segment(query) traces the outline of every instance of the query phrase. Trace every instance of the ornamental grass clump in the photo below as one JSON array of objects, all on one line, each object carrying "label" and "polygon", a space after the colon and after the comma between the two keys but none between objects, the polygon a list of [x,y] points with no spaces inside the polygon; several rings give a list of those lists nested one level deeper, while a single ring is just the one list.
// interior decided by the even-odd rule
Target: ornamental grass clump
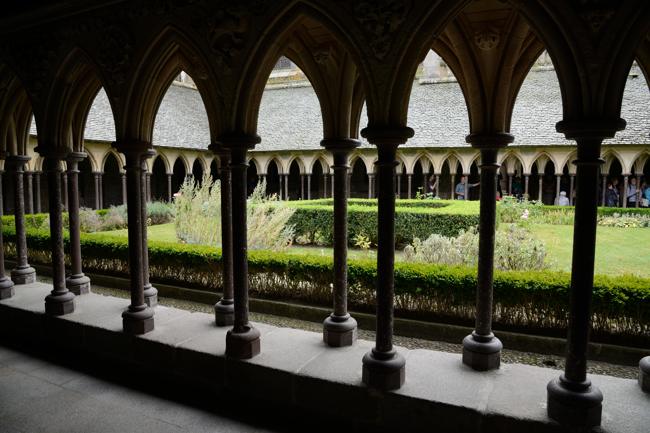
[{"label": "ornamental grass clump", "polygon": [[[423,241],[416,238],[412,244],[405,247],[403,259],[407,262],[417,262],[453,265],[476,266],[478,262],[478,248],[479,238],[476,228],[461,232],[457,237],[448,237],[435,234]],[[526,228],[513,224],[508,224],[496,231],[495,244],[495,268],[499,270],[511,271],[520,270],[524,271],[545,269],[549,266],[545,263],[546,251],[544,243],[532,235]]]},{"label": "ornamental grass clump", "polygon": [[[189,179],[183,184],[174,202],[175,217],[174,221],[177,237],[185,243],[209,245],[221,245],[221,190],[219,181],[213,181],[210,176],[206,174],[200,184]],[[266,249],[276,251],[284,250],[291,245],[294,234],[294,226],[289,224],[289,220],[295,211],[295,209],[280,205],[277,195],[266,196],[266,184],[263,180],[255,188],[248,200],[247,213],[248,234],[247,239],[249,249]]]}]

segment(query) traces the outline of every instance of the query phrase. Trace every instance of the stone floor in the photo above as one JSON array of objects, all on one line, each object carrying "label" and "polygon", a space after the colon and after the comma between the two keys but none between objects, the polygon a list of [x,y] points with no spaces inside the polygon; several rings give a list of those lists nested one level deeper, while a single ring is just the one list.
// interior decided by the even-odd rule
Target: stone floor
[{"label": "stone floor", "polygon": [[288,431],[286,424],[267,427],[254,424],[254,416],[247,419],[233,417],[231,412],[227,415],[203,408],[193,406],[118,383],[97,377],[30,354],[0,345],[0,433],[64,432],[68,433],[131,432],[179,433],[184,432],[204,432],[255,433]]},{"label": "stone floor", "polygon": [[[325,347],[319,333],[255,323],[262,333],[262,354],[248,361],[232,360],[224,356],[226,329],[214,327],[212,315],[163,306],[156,307],[156,330],[142,337],[132,337],[122,333],[120,313],[128,304],[127,299],[91,294],[77,297],[75,313],[58,318],[43,315],[43,299],[50,289],[48,284],[36,283],[18,287],[14,297],[0,301],[0,343],[6,339],[37,342],[51,354],[63,350],[72,355],[90,353],[112,366],[112,370],[133,383],[146,379],[168,390],[199,389],[210,390],[216,398],[205,400],[220,408],[219,398],[241,402],[240,406],[251,409],[243,417],[247,421],[266,418],[260,415],[265,405],[273,405],[291,427],[297,425],[299,413],[314,413],[326,420],[336,416],[353,419],[356,426],[377,425],[395,432],[429,432],[435,426],[435,431],[490,432],[553,432],[564,431],[546,417],[546,383],[559,374],[556,370],[506,362],[498,371],[480,373],[463,366],[457,354],[423,349],[397,348],[407,359],[406,384],[396,392],[380,393],[361,384],[361,357],[373,346],[368,340],[360,340],[352,347],[336,349]],[[146,418],[139,418],[133,413],[120,417],[120,411],[107,404],[105,411],[85,407],[102,400],[101,386],[88,385],[89,399],[75,391],[69,395],[65,384],[75,384],[61,370],[40,368],[62,384],[44,398],[25,389],[28,400],[19,400],[22,386],[34,378],[19,369],[19,378],[0,389],[0,426],[4,425],[5,414],[17,414],[11,427],[20,431],[91,431],[99,422],[100,431],[171,431],[172,427],[193,431],[192,423],[200,414],[194,411],[185,418],[153,396],[140,405],[117,393],[116,401],[132,411],[141,410]],[[593,382],[605,395],[602,431],[614,433],[647,433],[650,422],[650,395],[643,394],[635,381],[608,376],[590,375]],[[225,417],[223,431],[238,425],[248,431],[256,431],[237,419],[230,425]],[[314,417],[310,427],[295,431],[316,431],[315,427],[328,427]],[[148,427],[149,418],[152,425],[162,425],[160,430]],[[358,431],[343,423],[343,431]]]}]

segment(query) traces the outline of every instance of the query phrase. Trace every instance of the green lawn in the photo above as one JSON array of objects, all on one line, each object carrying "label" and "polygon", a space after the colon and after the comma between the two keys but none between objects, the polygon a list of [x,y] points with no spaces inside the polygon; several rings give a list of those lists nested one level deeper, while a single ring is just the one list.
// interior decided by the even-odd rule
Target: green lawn
[{"label": "green lawn", "polygon": [[[627,228],[603,227],[599,226],[597,236],[596,263],[595,273],[612,275],[633,274],[644,277],[650,277],[650,229],[644,228]],[[550,225],[538,224],[531,227],[532,231],[546,243],[548,258],[554,269],[570,271],[572,250],[573,232],[573,227],[565,225]],[[150,240],[173,242],[177,241],[175,233],[174,223],[159,225],[148,227],[148,235]],[[333,249],[325,247],[293,246],[288,252],[295,255],[310,254],[322,256],[331,256]],[[376,252],[353,249],[349,251],[349,258],[376,258]],[[118,230],[106,233],[127,236],[127,230]],[[397,251],[398,260],[402,252]]]}]

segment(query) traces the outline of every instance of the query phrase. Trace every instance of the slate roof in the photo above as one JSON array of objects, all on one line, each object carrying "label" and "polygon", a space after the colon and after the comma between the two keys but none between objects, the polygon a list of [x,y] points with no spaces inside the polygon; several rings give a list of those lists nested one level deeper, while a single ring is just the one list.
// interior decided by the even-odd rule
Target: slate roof
[{"label": "slate roof", "polygon": [[[319,149],[323,129],[318,100],[311,86],[269,90],[264,93],[260,110],[258,129],[262,142],[255,148],[259,151],[307,149]],[[415,136],[403,147],[451,147],[466,146],[465,137],[469,129],[466,105],[459,86],[456,82],[420,85],[416,82],[413,86],[409,107],[409,124],[415,131]],[[515,145],[572,145],[555,131],[555,124],[562,116],[560,88],[554,71],[532,71],[523,84],[515,105],[511,130],[515,137]],[[154,145],[186,148],[205,149],[209,143],[208,121],[199,93],[191,88],[173,85],[162,101],[155,124],[153,137]],[[626,85],[621,115],[627,122],[627,128],[608,142],[619,144],[650,144],[650,92],[641,71],[636,67]],[[88,115],[86,140],[114,141],[114,127],[107,96],[101,90]],[[366,124],[365,109],[360,124]],[[32,124],[32,134],[36,130]]]}]

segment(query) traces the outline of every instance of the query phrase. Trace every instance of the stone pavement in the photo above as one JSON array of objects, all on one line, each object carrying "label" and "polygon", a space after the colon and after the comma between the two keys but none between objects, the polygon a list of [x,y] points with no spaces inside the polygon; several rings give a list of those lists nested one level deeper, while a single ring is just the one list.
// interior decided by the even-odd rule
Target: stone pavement
[{"label": "stone pavement", "polygon": [[184,432],[257,433],[287,431],[280,427],[270,429],[250,424],[253,419],[245,420],[192,406],[103,379],[0,345],[0,433],[72,432],[87,433],[112,432],[126,433],[133,432],[177,433]]},{"label": "stone pavement", "polygon": [[[310,432],[326,426],[338,417],[352,422],[327,431],[356,431],[367,425],[397,432],[436,432],[556,432],[564,431],[546,417],[546,383],[559,374],[557,370],[505,362],[499,371],[476,372],[463,365],[458,354],[419,349],[397,348],[407,359],[406,384],[396,392],[382,393],[361,384],[361,358],[372,346],[371,341],[359,340],[353,347],[330,349],[323,344],[322,334],[256,323],[262,335],[262,353],[247,362],[224,357],[226,329],[214,327],[212,315],[162,306],[155,309],[155,331],[137,338],[122,333],[121,314],[129,300],[94,294],[79,296],[75,313],[60,317],[44,316],[44,298],[51,288],[48,284],[36,283],[18,287],[14,297],[0,301],[0,341],[29,341],[44,348],[47,353],[64,352],[80,358],[91,356],[113,366],[113,370],[133,382],[148,379],[176,392],[189,389],[191,395],[199,390],[210,395],[205,401],[219,406],[218,398],[225,397],[244,409],[244,419],[265,419],[264,408],[271,405],[277,409],[269,413],[285,414],[288,424],[295,425],[297,413],[317,414],[309,428],[296,430]],[[44,427],[57,427],[53,431],[81,431],[113,416],[117,429],[107,423],[102,431],[179,431],[172,428],[192,430],[195,416],[176,415],[172,408],[157,406],[156,399],[137,405],[119,394],[114,398],[130,410],[140,410],[159,430],[131,415],[118,416],[120,412],[108,405],[100,414],[97,407],[86,410],[85,405],[93,405],[102,393],[95,385],[85,389],[92,398],[82,398],[75,389],[70,396],[65,390],[66,374],[55,369],[42,369],[64,382],[63,391],[52,388],[48,399],[30,399],[14,402],[13,394],[32,378],[23,372],[21,378],[0,389],[0,423],[6,421],[5,412],[18,414],[10,426],[32,432]],[[603,430],[612,433],[647,433],[650,422],[650,395],[643,394],[634,380],[592,374],[591,380],[604,393]],[[39,425],[29,426],[30,418]],[[243,431],[256,431],[247,427]]]}]

